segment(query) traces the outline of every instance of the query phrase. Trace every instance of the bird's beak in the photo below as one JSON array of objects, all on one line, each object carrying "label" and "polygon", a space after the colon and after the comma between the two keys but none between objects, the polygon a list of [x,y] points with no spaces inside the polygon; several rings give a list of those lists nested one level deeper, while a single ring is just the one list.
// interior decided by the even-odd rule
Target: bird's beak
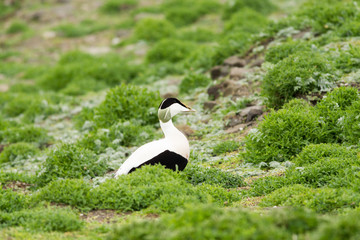
[{"label": "bird's beak", "polygon": [[189,107],[188,108],[188,112],[196,112],[196,110]]}]

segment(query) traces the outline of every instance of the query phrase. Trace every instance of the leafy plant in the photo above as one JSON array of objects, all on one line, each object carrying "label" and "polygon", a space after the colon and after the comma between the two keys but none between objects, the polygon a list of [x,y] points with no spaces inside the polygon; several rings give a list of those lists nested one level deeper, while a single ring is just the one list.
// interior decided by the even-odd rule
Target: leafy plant
[{"label": "leafy plant", "polygon": [[178,62],[186,58],[195,48],[195,44],[191,42],[183,41],[175,39],[163,39],[158,42],[147,52],[146,56],[146,60],[150,63],[154,63],[158,62],[167,61],[174,63]]},{"label": "leafy plant", "polygon": [[310,51],[311,49],[311,44],[307,42],[298,40],[296,41],[292,40],[288,40],[288,41],[282,43],[278,45],[272,47],[267,50],[265,56],[265,60],[267,61],[275,64],[293,54],[300,52]]},{"label": "leafy plant", "polygon": [[12,144],[4,148],[2,152],[0,154],[0,163],[11,162],[15,161],[19,159],[26,159],[33,156],[38,152],[38,148],[37,148],[32,144],[19,142],[19,143]]},{"label": "leafy plant", "polygon": [[104,4],[100,7],[100,11],[107,14],[118,14],[124,11],[135,8],[138,5],[138,1],[136,0],[108,0],[104,2]]},{"label": "leafy plant", "polygon": [[108,168],[107,163],[103,160],[98,160],[98,157],[91,151],[77,146],[73,144],[67,143],[69,144],[63,144],[52,150],[48,155],[45,161],[42,166],[38,176],[39,184],[42,186],[48,183],[53,180],[60,178],[72,178],[91,177],[100,176],[104,174]]},{"label": "leafy plant", "polygon": [[289,56],[276,64],[265,76],[262,87],[263,88],[262,93],[267,99],[267,106],[278,108],[288,101],[297,96],[311,92],[318,91],[328,91],[333,87],[336,77],[333,75],[334,67],[322,54],[315,52],[298,52],[297,54]]},{"label": "leafy plant", "polygon": [[27,30],[28,29],[28,25],[25,22],[21,21],[13,21],[10,26],[6,29],[6,33],[9,34],[14,34],[23,32]]},{"label": "leafy plant", "polygon": [[0,189],[0,210],[3,212],[12,212],[20,210],[25,208],[29,206],[29,202],[28,197],[23,194],[22,194],[12,191],[12,189]]},{"label": "leafy plant", "polygon": [[206,76],[202,74],[200,74],[190,73],[185,76],[181,82],[179,88],[179,92],[182,93],[189,93],[197,88],[205,87],[209,85],[212,82],[211,79]]},{"label": "leafy plant", "polygon": [[233,188],[238,187],[246,185],[243,180],[243,177],[227,172],[221,170],[216,168],[207,168],[189,164],[185,169],[179,174],[184,177],[186,181],[194,185],[200,185],[205,183],[207,184],[220,186],[224,188]]},{"label": "leafy plant", "polygon": [[260,13],[250,8],[244,7],[246,8],[242,8],[231,16],[230,20],[226,21],[224,31],[226,32],[239,31],[253,33],[257,33],[261,31],[268,23],[268,21],[266,17]]},{"label": "leafy plant", "polygon": [[277,161],[279,162],[288,160],[296,154],[300,153],[303,148],[310,143],[321,143],[327,141],[326,123],[319,121],[319,117],[310,105],[304,101],[295,99],[291,101],[280,110],[276,112],[274,111],[267,115],[263,121],[259,125],[257,129],[251,130],[245,139],[245,157],[246,161],[255,163]]},{"label": "leafy plant", "polygon": [[150,41],[151,42],[155,42],[160,40],[164,38],[168,38],[173,36],[174,34],[175,36],[175,27],[169,22],[167,20],[150,18],[146,18],[141,20],[136,24],[134,31],[134,35],[135,39]]},{"label": "leafy plant", "polygon": [[78,24],[68,23],[64,23],[59,25],[54,28],[58,35],[63,36],[61,37],[74,38],[84,36],[98,32],[106,29],[108,27],[107,26],[97,23],[96,21],[87,19],[82,21]]},{"label": "leafy plant", "polygon": [[242,9],[246,8],[250,8],[256,11],[257,12],[264,14],[268,14],[274,10],[275,10],[275,6],[268,0],[236,0],[234,1],[227,1],[226,6],[223,13],[223,18],[225,19],[229,18],[235,13]]},{"label": "leafy plant", "polygon": [[37,127],[30,125],[26,125],[24,126],[19,126],[7,128],[7,129],[0,132],[0,140],[1,138],[3,143],[15,143],[20,142],[35,143],[39,145],[40,146],[42,146],[50,141],[52,139],[47,135],[47,131],[45,129]]},{"label": "leafy plant", "polygon": [[158,122],[157,107],[161,101],[159,93],[148,91],[147,89],[135,86],[122,84],[122,85],[116,87],[109,90],[104,101],[99,106],[95,108],[93,120],[97,128],[108,128],[122,120],[125,121],[129,120],[133,121],[137,120],[142,125],[154,124]]},{"label": "leafy plant", "polygon": [[234,141],[225,141],[218,144],[213,147],[213,155],[220,155],[225,153],[234,151],[239,149],[240,145],[238,142]]}]

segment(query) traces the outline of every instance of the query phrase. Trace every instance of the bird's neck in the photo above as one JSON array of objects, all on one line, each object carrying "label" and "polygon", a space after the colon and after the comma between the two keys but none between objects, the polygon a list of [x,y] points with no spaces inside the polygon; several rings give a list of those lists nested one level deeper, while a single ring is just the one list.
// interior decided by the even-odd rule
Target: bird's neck
[{"label": "bird's neck", "polygon": [[163,132],[165,136],[165,138],[173,138],[184,137],[184,136],[174,125],[171,119],[169,121],[165,123],[161,121],[160,120],[160,125]]}]

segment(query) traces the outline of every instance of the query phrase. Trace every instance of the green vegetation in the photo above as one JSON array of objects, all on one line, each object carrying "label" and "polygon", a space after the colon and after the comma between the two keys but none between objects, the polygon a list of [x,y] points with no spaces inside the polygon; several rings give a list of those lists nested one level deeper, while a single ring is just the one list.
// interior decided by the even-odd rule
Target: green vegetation
[{"label": "green vegetation", "polygon": [[222,206],[225,202],[230,203],[239,199],[239,195],[234,192],[230,192],[220,187],[203,184],[197,187],[186,182],[184,178],[180,177],[176,172],[166,169],[162,166],[145,166],[128,175],[123,175],[116,179],[109,179],[96,188],[91,189],[90,184],[81,179],[77,180],[60,180],[51,182],[37,194],[36,199],[46,200],[54,202],[69,204],[84,209],[113,209],[125,211],[136,211],[146,209],[150,212],[174,212],[176,208],[189,204],[199,203],[214,202]]},{"label": "green vegetation", "polygon": [[300,52],[310,51],[311,47],[310,43],[302,41],[297,41],[289,40],[285,42],[280,44],[281,45],[274,46],[268,49],[265,56],[265,60],[267,61],[275,64],[293,54]]},{"label": "green vegetation", "polygon": [[202,74],[197,74],[191,73],[187,75],[186,75],[184,79],[181,82],[179,88],[179,92],[182,93],[189,93],[196,89],[197,88],[206,87],[211,83],[211,79]]},{"label": "green vegetation", "polygon": [[18,142],[19,143],[12,144],[4,148],[4,149],[0,154],[0,163],[11,162],[22,159],[26,159],[33,156],[38,152],[38,148],[36,148],[33,144]]},{"label": "green vegetation", "polygon": [[39,173],[38,180],[40,185],[44,185],[48,183],[53,180],[60,178],[73,178],[88,177],[92,178],[96,176],[102,176],[106,172],[108,168],[107,163],[98,159],[98,158],[92,151],[78,147],[72,144],[62,144],[56,148],[51,151],[43,164]]},{"label": "green vegetation", "polygon": [[122,120],[125,121],[130,120],[132,121],[137,120],[142,125],[154,124],[158,122],[157,107],[161,101],[158,93],[149,91],[147,89],[130,85],[123,84],[108,91],[105,99],[98,107],[94,109],[94,114],[93,118],[96,128],[104,127],[103,128],[109,127]]},{"label": "green vegetation", "polygon": [[170,22],[161,19],[145,18],[138,22],[135,27],[134,32],[134,37],[135,39],[144,40],[148,41],[153,42],[166,38],[172,37],[175,33],[175,28]]},{"label": "green vegetation", "polygon": [[74,212],[69,209],[65,208],[62,209],[58,208],[51,208],[43,209],[39,208],[41,209],[24,210],[12,213],[0,213],[0,227],[8,227],[21,226],[27,229],[30,229],[34,231],[45,232],[55,231],[62,232],[68,232],[80,230],[84,224]]},{"label": "green vegetation", "polygon": [[0,138],[2,143],[16,143],[21,142],[34,143],[40,146],[42,146],[50,142],[51,138],[47,135],[47,131],[44,129],[30,125],[24,125],[26,126],[14,127],[10,127],[0,132]]},{"label": "green vegetation", "polygon": [[291,55],[278,63],[268,72],[264,78],[263,86],[263,95],[267,98],[268,106],[278,108],[286,102],[299,95],[305,95],[311,92],[318,91],[326,91],[332,88],[336,78],[333,73],[334,71],[334,67],[332,63],[327,60],[326,56],[317,52],[299,52],[295,55]]},{"label": "green vegetation", "polygon": [[15,21],[11,23],[11,25],[7,28],[6,33],[9,34],[14,34],[23,32],[27,30],[28,29],[28,25],[25,22],[21,21]]},{"label": "green vegetation", "polygon": [[58,63],[55,67],[50,69],[39,79],[39,83],[43,88],[56,91],[62,90],[66,92],[71,87],[73,92],[75,87],[77,87],[75,93],[83,94],[88,91],[97,91],[102,89],[106,86],[114,86],[123,82],[129,82],[137,76],[139,68],[129,64],[118,56],[111,54],[96,57],[79,51],[74,51],[65,54],[61,57]]},{"label": "green vegetation", "polygon": [[229,152],[235,151],[239,149],[240,145],[238,142],[229,140],[231,141],[225,141],[220,143],[213,147],[213,155],[218,155],[223,154]]},{"label": "green vegetation", "polygon": [[106,26],[101,24],[97,24],[95,20],[93,20],[87,19],[80,22],[80,24],[76,25],[72,23],[67,23],[61,24],[54,28],[58,35],[63,37],[72,38],[79,37],[95,33],[106,29],[107,27]]},{"label": "green vegetation", "polygon": [[[359,0],[196,0],[166,0],[162,1],[130,0],[105,0],[99,3],[68,3],[64,1],[47,1],[44,5],[33,1],[6,0],[0,3],[0,160],[0,239],[271,239],[359,239],[360,180],[360,97]],[[159,103],[165,97],[175,97],[194,108],[196,113],[179,116],[173,119],[175,125],[188,136],[191,152],[188,165],[183,171],[172,171],[161,166],[147,166],[115,179],[114,172],[139,146],[162,137],[157,114]],[[235,80],[234,66],[241,67],[247,77]],[[240,57],[240,62],[232,64],[224,60],[234,56]],[[265,112],[260,114],[256,108],[243,108],[257,105]],[[212,100],[212,91],[218,91],[219,97]]]},{"label": "green vegetation", "polygon": [[137,0],[108,0],[104,2],[104,4],[100,7],[100,11],[107,14],[118,14],[124,11],[135,8],[137,6],[138,2]]},{"label": "green vegetation", "polygon": [[214,0],[199,0],[195,2],[190,0],[168,0],[162,4],[162,8],[164,12],[167,19],[177,26],[182,26],[190,24],[196,21],[202,16],[206,14],[217,12],[222,8],[218,1]]},{"label": "green vegetation", "polygon": [[149,63],[154,63],[158,62],[167,61],[174,63],[178,62],[185,59],[195,48],[195,44],[191,42],[174,39],[163,39],[157,43],[147,52],[146,59]]}]

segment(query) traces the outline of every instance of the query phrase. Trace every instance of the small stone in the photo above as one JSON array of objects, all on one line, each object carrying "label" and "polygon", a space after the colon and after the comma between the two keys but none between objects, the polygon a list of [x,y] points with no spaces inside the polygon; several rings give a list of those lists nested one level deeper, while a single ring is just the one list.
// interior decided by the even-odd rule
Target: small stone
[{"label": "small stone", "polygon": [[218,78],[227,76],[229,73],[229,68],[225,66],[216,66],[214,67],[210,70],[210,74],[212,79],[218,79]]},{"label": "small stone", "polygon": [[56,37],[56,32],[54,31],[47,31],[43,33],[42,36],[44,39],[51,39]]},{"label": "small stone", "polygon": [[209,96],[213,97],[215,100],[221,96],[226,96],[233,95],[234,91],[237,89],[237,85],[234,81],[228,80],[221,83],[210,87],[207,92]]},{"label": "small stone", "polygon": [[248,73],[252,71],[249,69],[237,67],[234,67],[230,69],[230,78],[236,80],[237,80],[245,78]]},{"label": "small stone", "polygon": [[232,56],[224,60],[224,65],[226,65],[232,67],[244,67],[246,65],[246,61],[244,59],[240,58],[237,56]]},{"label": "small stone", "polygon": [[207,101],[209,102],[205,102],[204,105],[204,109],[211,110],[217,105],[217,102],[215,101]]},{"label": "small stone", "polygon": [[253,120],[255,117],[260,116],[263,112],[263,107],[261,106],[252,106],[244,109],[240,112],[240,117],[246,120],[245,121],[245,122],[249,122]]},{"label": "small stone", "polygon": [[260,66],[264,63],[264,59],[263,58],[259,58],[255,60],[250,64],[250,67],[262,67]]}]

